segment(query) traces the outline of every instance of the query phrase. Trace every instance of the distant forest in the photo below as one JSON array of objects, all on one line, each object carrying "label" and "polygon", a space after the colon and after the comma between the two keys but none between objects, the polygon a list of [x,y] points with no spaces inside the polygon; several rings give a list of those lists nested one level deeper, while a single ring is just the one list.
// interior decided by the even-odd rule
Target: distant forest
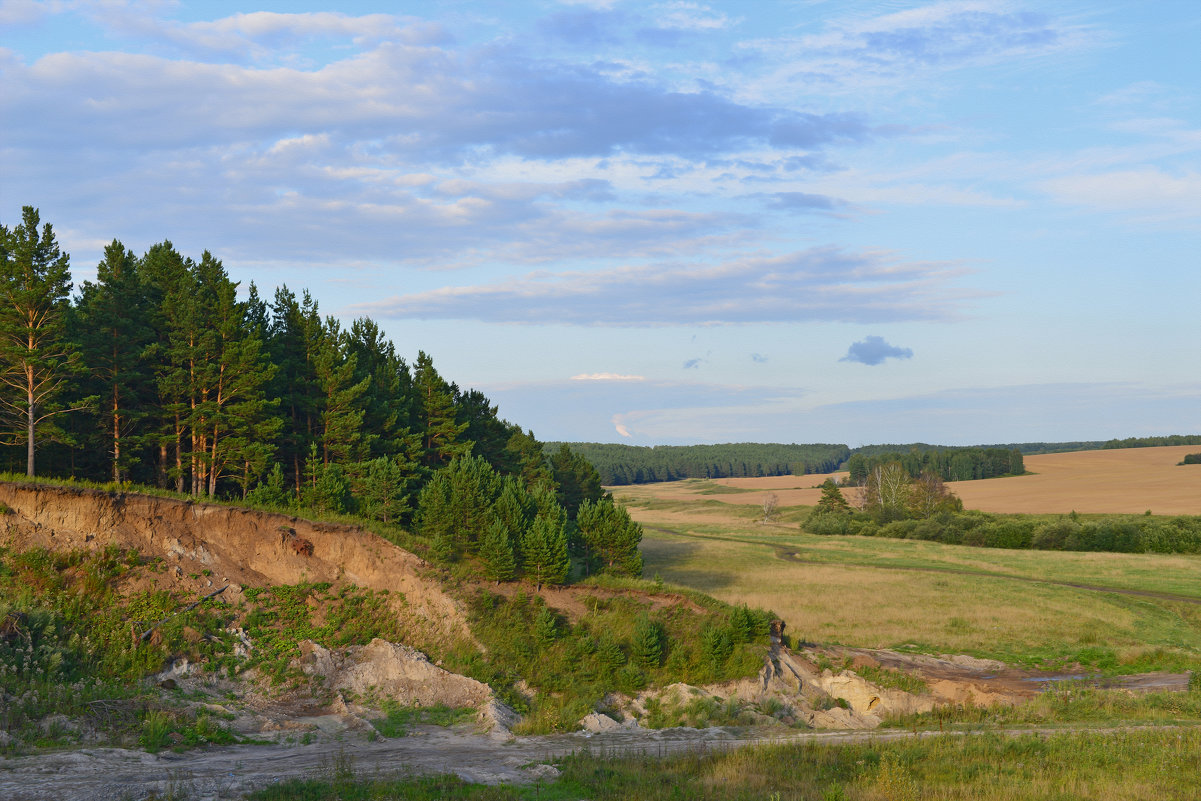
[{"label": "distant forest", "polygon": [[779,444],[745,443],[681,446],[637,446],[601,443],[545,443],[547,451],[557,451],[564,445],[593,464],[606,486],[612,486],[696,478],[727,478],[810,474],[849,469],[851,483],[860,483],[872,465],[892,461],[900,462],[913,477],[928,469],[946,481],[972,480],[1024,473],[1023,455],[1088,450],[1201,444],[1201,435],[1173,435],[1169,436],[1054,443],[1039,442],[973,446],[942,446],[923,443],[870,445],[853,449],[839,444]]},{"label": "distant forest", "polygon": [[547,443],[544,447],[550,452],[556,451],[566,444],[575,455],[581,456],[593,465],[607,486],[670,481],[688,478],[725,478],[771,476],[832,472],[850,457],[851,451],[846,445],[824,444],[779,444],[745,443],[681,446],[632,446],[620,444],[590,443]]}]

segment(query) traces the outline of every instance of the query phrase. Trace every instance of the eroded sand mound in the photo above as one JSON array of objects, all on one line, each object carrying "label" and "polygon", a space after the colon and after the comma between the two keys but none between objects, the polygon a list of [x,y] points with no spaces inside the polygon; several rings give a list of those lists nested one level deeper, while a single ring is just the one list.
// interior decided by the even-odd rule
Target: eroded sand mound
[{"label": "eroded sand mound", "polygon": [[405,616],[406,626],[421,643],[446,642],[470,638],[469,627],[457,606],[435,581],[421,577],[422,559],[361,528],[314,522],[290,516],[182,500],[91,489],[17,483],[0,483],[0,499],[12,512],[0,518],[0,543],[18,548],[41,546],[56,550],[105,548],[112,545],[137,549],[141,554],[164,559],[169,569],[154,578],[158,588],[205,593],[225,583],[231,586],[222,596],[236,604],[244,586],[325,582],[354,585],[395,594],[397,613]]}]

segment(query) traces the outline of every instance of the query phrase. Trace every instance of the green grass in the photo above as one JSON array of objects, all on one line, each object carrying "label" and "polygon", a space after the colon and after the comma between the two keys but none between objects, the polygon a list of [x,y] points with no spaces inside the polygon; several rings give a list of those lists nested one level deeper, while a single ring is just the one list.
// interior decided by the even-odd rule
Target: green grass
[{"label": "green grass", "polygon": [[473,720],[476,713],[472,707],[452,707],[441,705],[426,707],[403,707],[393,700],[389,699],[381,705],[385,716],[369,721],[379,735],[388,738],[404,737],[417,725],[428,725],[448,727]]},{"label": "green grass", "polygon": [[996,705],[988,707],[940,708],[927,713],[890,717],[884,721],[883,726],[906,729],[926,729],[941,728],[949,724],[968,729],[1001,727],[1081,724],[1115,726],[1157,724],[1201,724],[1201,690],[1195,689],[1185,692],[1130,693],[1122,690],[1095,689],[1078,682],[1064,682],[1018,705]]},{"label": "green grass", "polygon": [[[640,594],[582,591],[577,598],[587,611],[573,620],[547,606],[541,597],[520,591],[510,598],[480,590],[462,598],[474,634],[487,650],[487,658],[474,650],[458,650],[445,659],[448,667],[490,684],[505,701],[527,717],[514,731],[525,734],[572,730],[609,692],[635,693],[643,688],[681,682],[699,684],[754,676],[761,669],[767,646],[769,612],[734,607],[692,592],[669,603],[656,604],[654,598]],[[538,691],[531,700],[515,688],[521,679]],[[597,582],[610,587],[631,580]]]},{"label": "green grass", "polygon": [[[183,656],[211,671],[232,673],[255,666],[278,683],[300,677],[292,666],[301,639],[312,639],[328,647],[367,643],[376,636],[400,642],[405,636],[392,604],[394,597],[348,586],[334,593],[327,584],[280,585],[267,589],[246,588],[247,607],[236,610],[213,598],[182,614],[174,614],[196,598],[155,590],[123,595],[118,588],[132,581],[153,580],[163,566],[132,551],[113,547],[95,551],[52,552],[41,548],[18,552],[0,547],[0,619],[12,614],[18,630],[0,644],[0,729],[13,736],[6,750],[67,745],[76,742],[83,722],[115,743],[136,744],[150,750],[232,741],[232,737],[212,717],[184,710],[176,699],[147,686],[142,679],[163,669],[171,658]],[[241,623],[257,645],[249,660],[235,656],[230,626],[242,615]],[[69,722],[47,728],[40,723],[50,715],[63,715]],[[152,638],[138,636],[155,626]]]},{"label": "green grass", "polygon": [[404,641],[403,625],[388,601],[389,593],[347,586],[335,593],[328,583],[305,583],[294,585],[276,585],[266,588],[246,588],[243,592],[252,606],[242,624],[256,644],[251,656],[240,668],[258,668],[276,684],[295,682],[302,676],[294,665],[294,659],[299,656],[298,644],[304,640],[312,640],[328,648],[367,644],[376,637],[395,642]]},{"label": "green grass", "polygon": [[1077,589],[1063,584],[1074,583],[1201,598],[1201,557],[1192,555],[1127,554],[985,549],[912,540],[808,535],[794,528],[755,526],[730,517],[718,520],[704,504],[691,516],[682,501],[668,515],[638,507],[634,512],[647,531],[642,544],[646,573],[659,575],[666,582],[710,594],[726,602],[773,609],[786,621],[793,640],[877,648],[912,645],[924,653],[964,653],[1030,666],[1057,668],[1078,665],[1108,673],[1201,669],[1201,605],[1161,598]]},{"label": "green grass", "polygon": [[1049,734],[949,736],[834,746],[811,743],[769,745],[716,753],[695,752],[673,757],[612,757],[584,752],[558,762],[563,774],[554,782],[514,787],[472,785],[454,777],[361,780],[349,777],[288,781],[249,795],[250,801],[321,801],[379,799],[501,801],[537,799],[591,799],[595,801],[675,801],[706,798],[733,801],[916,801],[953,798],[965,801],[1024,801],[1089,798],[1093,801],[1157,801],[1201,797],[1201,728]]}]

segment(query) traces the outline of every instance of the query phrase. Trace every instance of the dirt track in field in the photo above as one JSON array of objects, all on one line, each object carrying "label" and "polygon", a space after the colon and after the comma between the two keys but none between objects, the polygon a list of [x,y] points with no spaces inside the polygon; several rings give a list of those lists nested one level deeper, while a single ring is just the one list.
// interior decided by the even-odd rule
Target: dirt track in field
[{"label": "dirt track in field", "polygon": [[[1087,514],[1140,514],[1150,509],[1154,514],[1201,515],[1201,465],[1179,465],[1186,454],[1201,452],[1200,445],[1089,451],[1025,456],[1024,461],[1029,475],[974,481],[948,483],[948,487],[963,500],[966,509],[1000,513],[1065,514],[1074,511]],[[775,492],[781,506],[815,505],[820,497],[819,485],[828,477],[825,473],[800,476],[724,479],[708,482],[669,482],[621,489],[638,495],[672,499],[706,499],[734,505],[760,506],[768,493]],[[703,494],[704,489],[715,484],[752,491],[727,494]],[[836,481],[846,473],[835,473]]]},{"label": "dirt track in field", "polygon": [[[557,771],[542,764],[552,759],[585,750],[604,755],[665,755],[726,750],[747,745],[785,742],[835,745],[902,740],[913,737],[976,736],[986,731],[916,732],[900,729],[865,731],[800,732],[762,738],[751,732],[722,729],[625,730],[591,736],[581,733],[500,741],[490,736],[429,727],[407,737],[372,742],[361,740],[283,746],[244,745],[198,749],[180,754],[165,752],[157,755],[122,749],[89,749],[0,760],[0,797],[8,801],[139,801],[153,797],[195,801],[226,801],[289,779],[353,776],[365,779],[421,774],[455,774],[466,780],[484,783],[527,783],[553,779]],[[991,731],[1011,736],[1086,731],[1108,734],[1132,729],[1066,726],[1050,728],[1026,727]],[[1170,726],[1138,726],[1142,729],[1176,729]]]}]

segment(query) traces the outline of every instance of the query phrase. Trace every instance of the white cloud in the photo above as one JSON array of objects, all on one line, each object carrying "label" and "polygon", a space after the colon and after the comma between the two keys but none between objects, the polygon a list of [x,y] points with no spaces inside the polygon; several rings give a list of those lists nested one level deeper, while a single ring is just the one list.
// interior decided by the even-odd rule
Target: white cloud
[{"label": "white cloud", "polygon": [[620,374],[608,372],[603,372],[599,373],[581,374],[572,376],[570,380],[577,381],[642,381],[646,380],[644,376],[638,375],[634,375]]},{"label": "white cloud", "polygon": [[1194,224],[1201,220],[1201,173],[1187,171],[1175,175],[1153,167],[1100,173],[1061,176],[1042,182],[1039,186],[1062,202],[1088,207],[1102,211],[1131,213],[1134,221],[1145,222],[1191,220]]},{"label": "white cloud", "polygon": [[665,3],[653,7],[653,20],[656,25],[666,28],[694,31],[720,30],[733,24],[731,18],[707,5],[681,1]]},{"label": "white cloud", "polygon": [[493,284],[448,287],[359,306],[357,311],[385,318],[464,319],[513,323],[629,326],[693,325],[831,320],[857,322],[905,320],[943,320],[955,318],[968,295],[952,286],[952,281],[966,271],[960,266],[946,263],[902,261],[892,254],[871,251],[846,252],[836,248],[816,248],[779,256],[736,259],[718,264],[651,264],[594,272],[539,272]]}]

